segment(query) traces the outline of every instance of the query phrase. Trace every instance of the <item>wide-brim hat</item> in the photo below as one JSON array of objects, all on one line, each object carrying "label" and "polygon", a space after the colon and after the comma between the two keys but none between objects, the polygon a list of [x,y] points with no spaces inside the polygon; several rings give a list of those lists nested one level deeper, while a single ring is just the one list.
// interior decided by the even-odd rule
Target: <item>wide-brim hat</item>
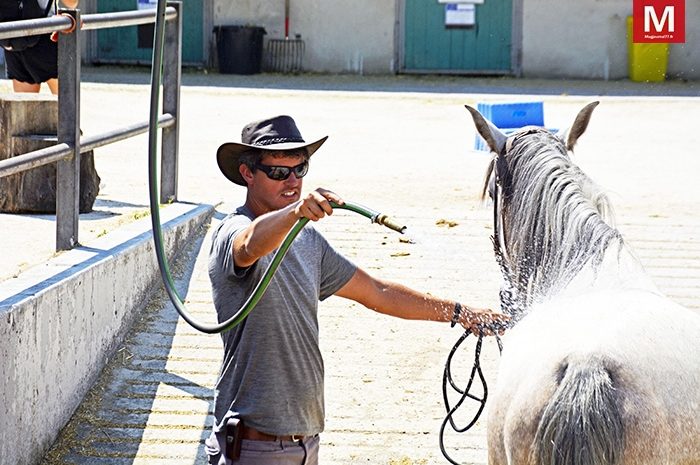
[{"label": "wide-brim hat", "polygon": [[241,155],[252,150],[263,150],[282,151],[306,148],[309,157],[326,141],[328,135],[313,142],[307,143],[303,138],[293,119],[289,116],[282,115],[248,124],[242,129],[241,142],[230,142],[222,144],[217,151],[217,162],[220,169],[227,178],[238,185],[247,186],[239,171]]}]

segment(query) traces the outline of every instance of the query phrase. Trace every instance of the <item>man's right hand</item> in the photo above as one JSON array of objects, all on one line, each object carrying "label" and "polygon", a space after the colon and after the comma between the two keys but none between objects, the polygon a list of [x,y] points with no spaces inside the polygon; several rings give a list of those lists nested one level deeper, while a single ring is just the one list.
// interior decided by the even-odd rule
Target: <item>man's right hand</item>
[{"label": "man's right hand", "polygon": [[333,209],[330,202],[334,202],[340,205],[345,203],[338,195],[331,191],[322,188],[318,188],[308,194],[302,199],[298,201],[294,207],[294,212],[297,218],[307,218],[312,221],[317,221],[324,217],[333,213]]},{"label": "man's right hand", "polygon": [[336,194],[325,189],[318,188],[299,200],[281,209],[264,214],[257,218],[244,230],[234,238],[232,250],[234,262],[238,267],[247,267],[252,265],[261,257],[273,252],[281,243],[296,221],[301,218],[307,218],[312,221],[316,221],[334,212],[330,202],[334,202],[342,205],[344,201]]}]

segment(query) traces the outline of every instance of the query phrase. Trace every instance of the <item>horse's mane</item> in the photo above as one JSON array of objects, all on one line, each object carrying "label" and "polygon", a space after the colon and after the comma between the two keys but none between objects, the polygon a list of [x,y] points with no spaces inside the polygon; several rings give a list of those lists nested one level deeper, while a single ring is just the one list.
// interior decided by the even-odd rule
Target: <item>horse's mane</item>
[{"label": "horse's mane", "polygon": [[571,159],[562,141],[545,130],[532,132],[515,138],[509,151],[504,156],[506,161],[497,167],[502,184],[503,206],[502,214],[505,242],[505,255],[500,258],[511,291],[515,312],[526,309],[534,302],[550,297],[566,287],[579,272],[589,263],[595,272],[603,260],[605,252],[612,243],[624,244],[620,233],[605,221],[612,221],[612,212],[607,196]]}]

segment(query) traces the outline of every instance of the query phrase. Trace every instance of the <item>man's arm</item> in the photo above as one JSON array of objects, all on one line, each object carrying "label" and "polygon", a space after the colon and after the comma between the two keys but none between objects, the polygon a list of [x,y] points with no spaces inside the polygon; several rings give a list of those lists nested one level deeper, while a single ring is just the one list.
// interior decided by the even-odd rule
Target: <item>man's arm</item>
[{"label": "man's arm", "polygon": [[247,267],[252,265],[260,258],[270,253],[279,247],[289,231],[300,218],[307,218],[313,221],[317,221],[327,215],[331,215],[333,211],[330,202],[344,203],[342,199],[332,192],[319,188],[309,194],[304,198],[282,209],[259,216],[245,229],[235,236],[232,252],[235,264],[239,267]]},{"label": "man's arm", "polygon": [[[353,276],[335,295],[353,300],[375,311],[385,314],[406,319],[448,322],[454,317],[456,301],[443,299],[416,291],[400,284],[375,278],[358,268]],[[510,317],[489,310],[470,307],[463,305],[457,321],[466,329],[470,329],[477,333],[482,328],[486,334],[494,334],[487,326],[493,322],[504,326]]]}]

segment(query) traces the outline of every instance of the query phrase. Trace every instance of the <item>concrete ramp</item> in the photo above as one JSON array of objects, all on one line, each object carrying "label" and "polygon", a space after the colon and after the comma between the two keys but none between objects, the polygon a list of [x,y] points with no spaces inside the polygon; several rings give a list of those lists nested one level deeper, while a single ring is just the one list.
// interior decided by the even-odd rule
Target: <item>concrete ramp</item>
[{"label": "concrete ramp", "polygon": [[[121,342],[125,332],[161,283],[150,230],[150,218],[146,217],[92,242],[89,247],[81,247],[59,254],[50,260],[0,284],[0,419],[0,463],[16,465],[37,463],[52,444]],[[161,210],[165,248],[171,261],[186,244],[203,232],[202,226],[213,214],[213,206],[180,203],[167,206]]]}]

